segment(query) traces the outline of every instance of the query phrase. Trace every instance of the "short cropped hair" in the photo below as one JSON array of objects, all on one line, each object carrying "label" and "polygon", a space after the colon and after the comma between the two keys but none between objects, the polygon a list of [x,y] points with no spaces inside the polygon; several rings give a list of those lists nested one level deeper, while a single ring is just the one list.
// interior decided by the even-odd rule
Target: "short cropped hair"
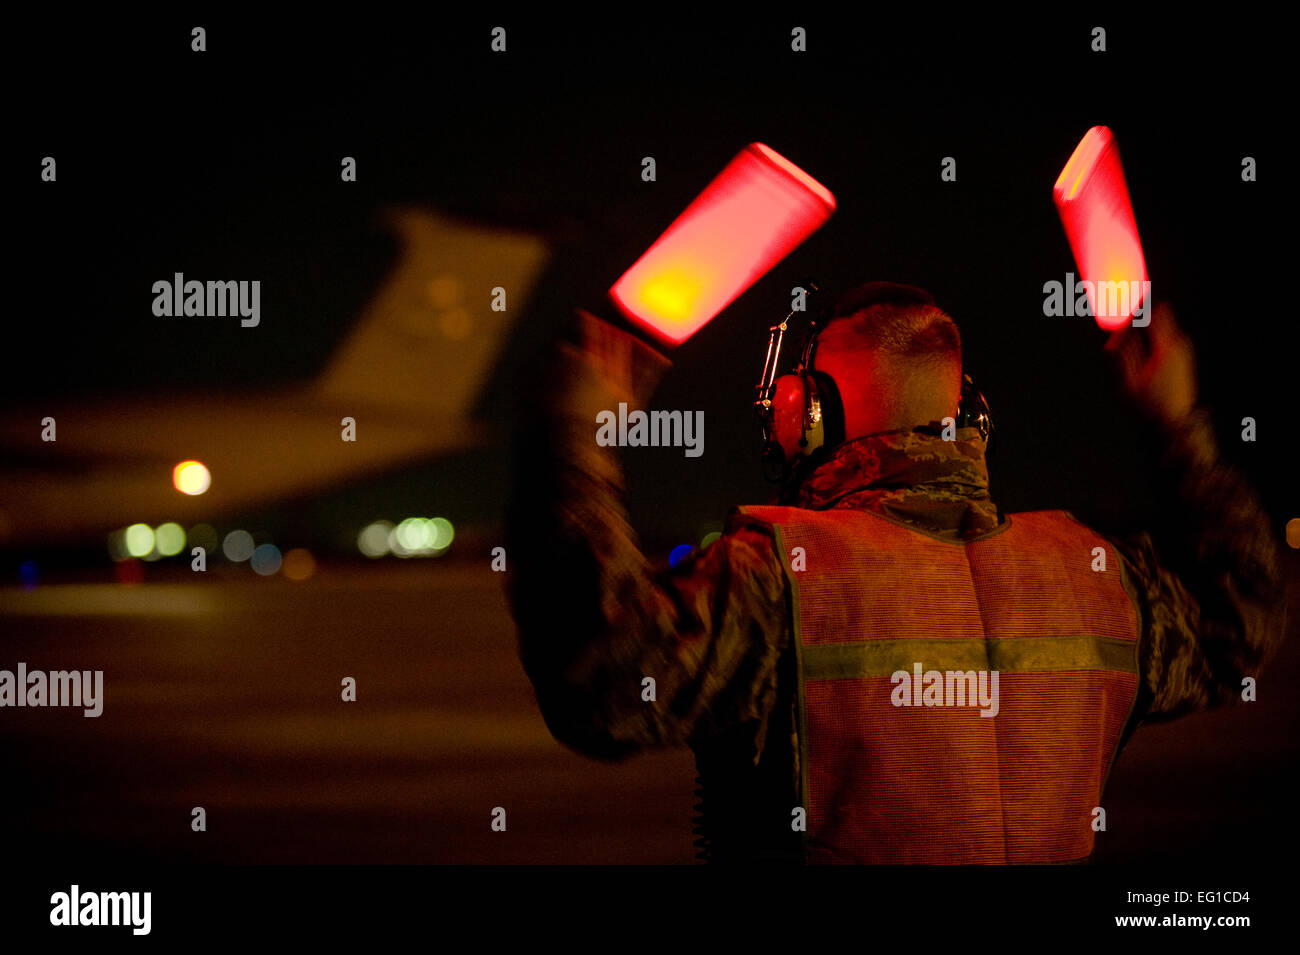
[{"label": "short cropped hair", "polygon": [[871,282],[856,288],[837,299],[831,317],[819,338],[836,338],[849,350],[865,349],[909,362],[930,362],[961,365],[961,338],[956,323],[936,305],[929,293],[916,287],[884,282]]},{"label": "short cropped hair", "polygon": [[962,359],[961,336],[956,324],[924,290],[892,283],[868,283],[840,297],[818,337],[812,367],[835,366],[838,388],[844,401],[861,409],[860,415],[882,427],[919,425],[954,413],[960,396]]}]

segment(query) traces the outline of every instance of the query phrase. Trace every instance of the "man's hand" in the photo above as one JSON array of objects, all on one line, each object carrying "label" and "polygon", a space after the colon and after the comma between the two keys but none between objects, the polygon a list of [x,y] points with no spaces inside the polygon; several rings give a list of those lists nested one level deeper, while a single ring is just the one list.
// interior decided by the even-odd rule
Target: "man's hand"
[{"label": "man's hand", "polygon": [[630,333],[619,328],[582,309],[577,309],[580,332],[582,357],[600,377],[602,382],[616,401],[624,401],[634,408],[641,408],[649,401],[662,376],[672,363],[660,352]]},{"label": "man's hand", "polygon": [[1130,398],[1149,416],[1168,431],[1182,423],[1195,407],[1197,392],[1194,350],[1190,339],[1179,327],[1170,306],[1162,304],[1155,307],[1150,325],[1144,328],[1123,327],[1112,334],[1105,349],[1116,356],[1123,385]]}]

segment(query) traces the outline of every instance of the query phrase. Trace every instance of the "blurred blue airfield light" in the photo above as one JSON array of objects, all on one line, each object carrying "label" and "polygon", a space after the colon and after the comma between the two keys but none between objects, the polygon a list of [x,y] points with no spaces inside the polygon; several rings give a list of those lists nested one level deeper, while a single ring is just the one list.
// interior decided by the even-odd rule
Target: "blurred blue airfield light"
[{"label": "blurred blue airfield light", "polygon": [[282,561],[281,551],[273,544],[265,543],[256,547],[251,556],[250,564],[254,572],[262,576],[272,576],[280,569]]},{"label": "blurred blue airfield light", "polygon": [[692,545],[686,544],[680,544],[673,548],[669,556],[669,563],[670,567],[676,567],[678,563],[692,553],[695,549]]}]

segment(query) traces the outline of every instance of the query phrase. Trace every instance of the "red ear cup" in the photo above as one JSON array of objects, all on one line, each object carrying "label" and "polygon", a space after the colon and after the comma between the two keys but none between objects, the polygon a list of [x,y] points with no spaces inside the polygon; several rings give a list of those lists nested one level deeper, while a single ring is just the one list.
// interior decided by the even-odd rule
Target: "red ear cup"
[{"label": "red ear cup", "polygon": [[808,397],[805,380],[801,375],[789,374],[776,378],[772,402],[773,440],[779,445],[787,461],[796,460],[803,450],[800,445],[801,440],[805,440],[805,434]]},{"label": "red ear cup", "polygon": [[773,439],[780,447],[787,461],[792,462],[811,455],[826,445],[826,432],[824,420],[825,398],[818,383],[818,373],[814,372],[807,375],[787,375],[776,378],[772,402]]}]

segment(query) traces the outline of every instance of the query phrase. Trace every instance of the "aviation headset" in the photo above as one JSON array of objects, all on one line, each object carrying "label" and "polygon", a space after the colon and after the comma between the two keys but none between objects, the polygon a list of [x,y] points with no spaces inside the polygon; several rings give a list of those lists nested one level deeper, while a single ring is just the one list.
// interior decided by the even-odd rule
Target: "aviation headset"
[{"label": "aviation headset", "polygon": [[[843,406],[835,383],[829,375],[813,368],[818,335],[830,321],[876,305],[936,305],[932,296],[922,289],[888,282],[871,282],[851,290],[814,314],[806,307],[811,299],[821,299],[821,288],[812,279],[802,285],[805,292],[804,311],[814,315],[805,331],[798,364],[791,374],[775,375],[785,334],[797,309],[791,311],[782,322],[770,328],[767,355],[755,402],[762,424],[764,469],[769,481],[788,481],[794,472],[802,472],[845,440]],[[994,429],[989,405],[969,374],[963,374],[959,404],[955,418],[956,428],[976,427],[990,448]],[[913,430],[941,435],[942,423],[932,422]]]}]

